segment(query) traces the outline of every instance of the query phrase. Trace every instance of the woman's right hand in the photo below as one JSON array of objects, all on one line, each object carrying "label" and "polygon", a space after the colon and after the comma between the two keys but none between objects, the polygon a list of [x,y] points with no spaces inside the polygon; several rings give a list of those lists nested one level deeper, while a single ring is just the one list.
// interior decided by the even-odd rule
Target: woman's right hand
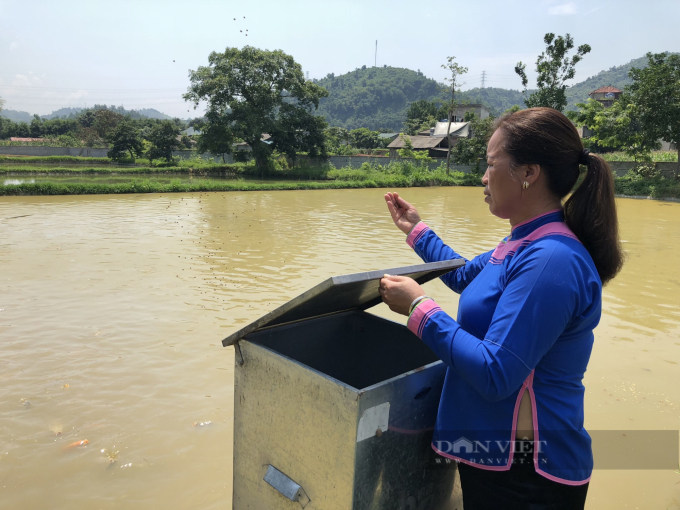
[{"label": "woman's right hand", "polygon": [[408,234],[411,230],[421,219],[419,214],[416,208],[402,198],[395,192],[389,192],[384,197],[386,201],[388,209],[395,224],[403,233]]}]

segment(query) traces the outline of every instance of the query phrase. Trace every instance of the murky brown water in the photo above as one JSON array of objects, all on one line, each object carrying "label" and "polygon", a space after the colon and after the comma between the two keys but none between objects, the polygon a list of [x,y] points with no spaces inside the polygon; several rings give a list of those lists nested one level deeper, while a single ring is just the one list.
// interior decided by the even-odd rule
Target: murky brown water
[{"label": "murky brown water", "polygon": [[[4,197],[0,206],[0,507],[16,509],[230,508],[231,487],[233,350],[221,348],[221,338],[331,275],[419,263],[389,219],[380,190],[323,191],[60,197]],[[587,374],[586,423],[590,429],[680,429],[680,204],[619,199],[622,235],[630,255],[624,272],[606,289],[604,318],[596,333],[596,344]],[[506,223],[490,215],[479,188],[404,189],[404,196],[418,206],[425,220],[466,257],[490,249],[509,231]],[[680,508],[680,474],[669,471],[596,471],[591,482],[588,509]],[[458,297],[436,281],[427,290],[444,307],[455,314]],[[381,305],[374,313],[404,321]],[[89,445],[64,449],[68,444],[86,439]],[[120,453],[113,464],[102,450]]]}]

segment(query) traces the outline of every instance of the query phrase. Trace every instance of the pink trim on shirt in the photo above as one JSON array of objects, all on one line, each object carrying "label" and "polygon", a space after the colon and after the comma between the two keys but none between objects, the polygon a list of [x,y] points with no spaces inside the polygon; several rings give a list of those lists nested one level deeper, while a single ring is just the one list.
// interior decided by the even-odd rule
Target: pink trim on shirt
[{"label": "pink trim on shirt", "polygon": [[532,415],[534,434],[534,454],[533,459],[535,470],[538,474],[552,481],[571,486],[577,486],[587,484],[591,478],[590,476],[586,479],[582,481],[572,481],[564,479],[551,475],[539,468],[538,455],[538,449],[536,445],[540,445],[538,424],[537,409],[535,395],[533,389],[533,371],[532,371],[530,384],[528,388],[531,400],[532,410]]},{"label": "pink trim on shirt", "polygon": [[545,216],[562,210],[561,208],[557,208],[549,211],[540,215],[534,217],[524,221],[516,225],[511,228],[511,231],[513,231],[517,228],[528,223]]},{"label": "pink trim on shirt", "polygon": [[419,239],[424,235],[426,231],[431,229],[422,221],[418,223],[411,231],[408,236],[406,240],[407,243],[412,249]]},{"label": "pink trim on shirt", "polygon": [[561,235],[579,241],[578,239],[564,222],[550,222],[536,229],[524,238],[500,243],[494,251],[490,259],[490,264],[501,264],[506,257],[514,255],[518,249],[531,243],[541,238],[552,235]]},{"label": "pink trim on shirt", "polygon": [[429,318],[436,313],[443,310],[431,299],[426,299],[418,304],[415,309],[411,314],[408,320],[407,325],[408,329],[422,339],[422,335],[424,327]]}]

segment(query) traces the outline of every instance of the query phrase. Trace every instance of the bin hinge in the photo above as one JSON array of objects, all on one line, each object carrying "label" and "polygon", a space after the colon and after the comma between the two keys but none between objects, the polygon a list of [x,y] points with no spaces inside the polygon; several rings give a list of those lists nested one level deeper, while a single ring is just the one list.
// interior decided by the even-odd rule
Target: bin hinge
[{"label": "bin hinge", "polygon": [[239,365],[242,366],[244,365],[244,360],[240,347],[239,343],[238,342],[234,344],[236,359],[236,360]]},{"label": "bin hinge", "polygon": [[267,471],[263,480],[285,497],[292,501],[300,503],[301,507],[304,509],[308,504],[311,501],[302,487],[286,475],[271,465],[267,465]]}]

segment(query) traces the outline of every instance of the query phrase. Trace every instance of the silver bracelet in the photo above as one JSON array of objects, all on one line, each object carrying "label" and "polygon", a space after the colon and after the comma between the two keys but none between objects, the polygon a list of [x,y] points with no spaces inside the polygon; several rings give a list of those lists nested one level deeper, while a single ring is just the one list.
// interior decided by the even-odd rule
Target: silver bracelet
[{"label": "silver bracelet", "polygon": [[424,295],[414,299],[409,308],[409,315],[411,314],[418,303],[426,299],[431,299],[428,295]]}]

